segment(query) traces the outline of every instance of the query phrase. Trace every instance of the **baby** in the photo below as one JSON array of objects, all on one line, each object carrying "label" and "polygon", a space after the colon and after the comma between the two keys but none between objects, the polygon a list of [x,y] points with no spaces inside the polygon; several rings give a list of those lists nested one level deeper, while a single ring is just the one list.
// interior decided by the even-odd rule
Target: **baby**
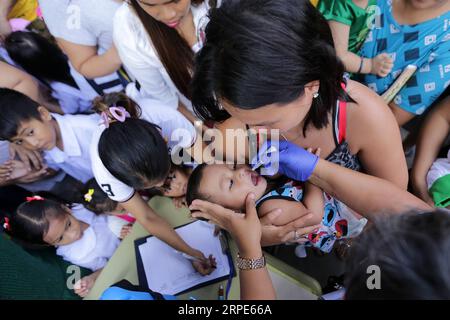
[{"label": "baby", "polygon": [[355,236],[361,232],[367,221],[366,219],[358,219],[350,210],[315,186],[307,183],[303,186],[297,182],[286,180],[278,184],[269,182],[263,177],[246,165],[230,165],[222,164],[208,165],[202,164],[193,171],[189,180],[186,198],[189,205],[196,199],[206,200],[236,211],[243,212],[247,195],[251,192],[255,194],[257,213],[261,217],[275,209],[282,208],[282,213],[273,224],[278,225],[284,225],[302,216],[307,212],[314,213],[310,223],[322,225],[312,233],[304,236],[297,241],[307,246],[313,246],[327,253],[331,251],[336,240]]}]

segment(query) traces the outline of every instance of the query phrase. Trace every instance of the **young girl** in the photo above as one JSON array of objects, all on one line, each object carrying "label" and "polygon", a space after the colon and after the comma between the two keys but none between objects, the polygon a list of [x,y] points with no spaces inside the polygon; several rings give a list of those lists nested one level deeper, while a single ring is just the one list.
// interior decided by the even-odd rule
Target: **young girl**
[{"label": "young girl", "polygon": [[96,179],[91,179],[84,185],[84,199],[83,206],[97,215],[101,215],[103,214],[107,215],[108,226],[115,235],[121,239],[124,239],[131,231],[132,226],[136,220],[132,214],[126,212],[126,210],[117,202],[109,198],[103,191],[95,180]]},{"label": "young girl", "polygon": [[381,53],[372,59],[366,58],[357,54],[366,37],[373,22],[377,0],[321,0],[318,4],[317,8],[329,22],[333,37],[336,50],[338,56],[344,63],[347,71],[353,73],[373,74],[384,78],[391,70],[393,66],[393,61],[387,53]]},{"label": "young girl", "polygon": [[61,169],[83,183],[93,177],[90,160],[90,142],[94,132],[98,128],[99,116],[95,114],[91,115],[60,115],[50,113],[46,108],[19,92],[7,89],[0,89],[0,140],[7,140],[33,151],[43,152],[46,161],[49,167]]},{"label": "young girl", "polygon": [[150,194],[157,195],[168,197],[173,199],[174,204],[177,208],[181,208],[183,206],[187,206],[185,195],[186,196],[187,185],[189,177],[192,172],[192,168],[185,166],[177,166],[172,164],[171,168],[167,177],[164,183],[161,187],[155,187],[149,190]]},{"label": "young girl", "polygon": [[56,253],[68,261],[76,265],[91,269],[94,273],[81,279],[75,286],[75,292],[83,297],[87,294],[94,284],[101,270],[114,253],[121,241],[108,229],[106,216],[97,216],[80,205],[75,205],[72,209],[61,203],[35,196],[19,206],[15,215],[10,222],[10,231],[12,235],[28,243],[38,245],[50,245],[56,247]]},{"label": "young girl", "polygon": [[28,73],[32,75],[41,82],[42,85],[47,87],[53,97],[59,103],[62,113],[69,114],[85,113],[91,109],[92,102],[88,97],[91,93],[80,90],[88,85],[87,80],[70,67],[67,58],[57,46],[38,34],[33,32],[12,32],[5,40],[4,46],[7,51],[10,58]]},{"label": "young girl", "polygon": [[139,96],[148,97],[159,100],[163,106],[178,110],[192,121],[195,119],[192,110],[190,89],[189,85],[194,67],[194,54],[203,46],[204,38],[204,30],[208,21],[207,13],[210,7],[222,1],[198,0],[167,1],[163,0],[132,0],[125,3],[118,9],[114,21],[114,42],[123,63],[140,84],[127,88],[127,94],[135,99]]},{"label": "young girl", "polygon": [[196,199],[205,200],[239,212],[245,211],[246,198],[249,193],[254,193],[257,211],[260,218],[276,208],[282,208],[282,214],[275,220],[274,225],[283,225],[303,215],[309,210],[313,215],[310,221],[311,224],[318,225],[314,232],[302,238],[295,234],[294,241],[303,243],[308,246],[313,246],[325,252],[330,252],[336,240],[356,236],[361,232],[367,221],[365,218],[358,219],[346,206],[324,193],[317,186],[307,183],[304,188],[299,184],[292,181],[286,181],[277,186],[271,185],[260,175],[245,165],[238,166],[220,165],[208,165],[202,164],[194,170],[189,180],[186,199],[189,205]]}]

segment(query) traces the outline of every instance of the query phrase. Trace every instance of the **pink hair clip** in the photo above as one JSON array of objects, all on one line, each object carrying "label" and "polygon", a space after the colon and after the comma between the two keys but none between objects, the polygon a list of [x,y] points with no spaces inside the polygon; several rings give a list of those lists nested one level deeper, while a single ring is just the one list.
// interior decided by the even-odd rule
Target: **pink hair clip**
[{"label": "pink hair clip", "polygon": [[115,106],[110,107],[109,109],[110,113],[117,121],[121,122],[125,122],[126,118],[130,118],[131,116],[129,112],[123,107],[114,105]]},{"label": "pink hair clip", "polygon": [[110,122],[118,121],[123,123],[124,121],[125,123],[126,118],[130,118],[131,116],[130,114],[124,107],[120,106],[113,105],[113,106],[109,108],[109,112],[113,119],[112,121],[111,121],[109,116],[108,116],[107,112],[103,112],[101,113],[102,123],[103,124],[108,128]]}]

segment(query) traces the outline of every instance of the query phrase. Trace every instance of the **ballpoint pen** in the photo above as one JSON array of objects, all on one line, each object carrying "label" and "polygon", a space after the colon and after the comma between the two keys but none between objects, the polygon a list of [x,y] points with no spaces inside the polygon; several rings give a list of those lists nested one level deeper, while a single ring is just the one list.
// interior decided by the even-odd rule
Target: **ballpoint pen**
[{"label": "ballpoint pen", "polygon": [[[209,259],[203,259],[189,255],[185,253],[180,252],[175,250],[175,252],[180,254],[185,258],[191,261],[195,261],[203,263],[209,263]],[[213,265],[211,267],[214,269],[217,267]]]}]

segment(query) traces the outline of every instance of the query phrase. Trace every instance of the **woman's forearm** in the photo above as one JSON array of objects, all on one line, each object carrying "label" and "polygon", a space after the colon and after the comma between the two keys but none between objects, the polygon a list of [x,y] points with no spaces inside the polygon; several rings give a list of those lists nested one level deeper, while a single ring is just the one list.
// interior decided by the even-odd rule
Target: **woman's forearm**
[{"label": "woman's forearm", "polygon": [[[273,300],[276,298],[276,294],[267,267],[253,270],[240,270],[239,273],[241,293],[241,300]],[[245,258],[252,259],[256,259],[262,256],[262,251],[258,244],[251,250],[244,252],[245,251],[240,252],[240,255]]]},{"label": "woman's forearm", "polygon": [[411,194],[402,190],[393,184],[382,179],[358,172],[350,170],[322,159],[320,159],[309,181],[319,187],[326,192],[344,203],[352,209],[369,219],[373,219],[378,214],[393,214],[402,213],[412,210],[430,210],[431,208],[425,203]]},{"label": "woman's forearm", "polygon": [[78,66],[78,70],[81,74],[90,79],[105,76],[110,74],[118,70],[121,65],[121,61],[114,46],[105,53],[101,55],[96,55],[92,56],[83,62]]}]

